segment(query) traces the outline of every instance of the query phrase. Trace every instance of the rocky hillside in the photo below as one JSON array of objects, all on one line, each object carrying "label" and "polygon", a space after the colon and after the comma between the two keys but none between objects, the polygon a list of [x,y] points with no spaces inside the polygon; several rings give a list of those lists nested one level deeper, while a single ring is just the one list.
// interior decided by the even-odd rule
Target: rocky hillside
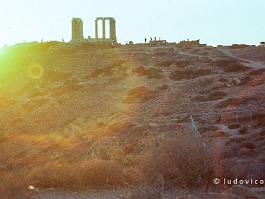
[{"label": "rocky hillside", "polygon": [[[141,173],[139,156],[147,150],[147,143],[154,143],[177,134],[180,130],[189,131],[187,126],[192,115],[202,139],[213,155],[211,160],[212,170],[208,177],[208,185],[212,187],[211,177],[254,179],[265,179],[265,65],[265,48],[255,47],[234,48],[230,47],[189,47],[181,48],[174,45],[152,46],[136,45],[113,48],[96,48],[84,46],[78,47],[67,45],[49,43],[30,46],[20,46],[10,47],[0,59],[0,83],[1,87],[0,102],[0,148],[2,152],[0,159],[0,173],[2,177],[10,176],[26,178],[22,184],[33,184],[39,187],[72,187],[70,182],[75,182],[71,176],[62,182],[52,175],[50,180],[42,180],[49,169],[54,170],[77,161],[83,163],[97,159],[106,173],[103,161],[111,162],[110,166],[119,171],[112,161],[114,160],[125,166],[134,177],[125,174],[126,184],[139,184],[140,179],[134,179]],[[110,176],[110,182],[97,184],[99,187],[103,184],[124,184],[119,176],[113,180]],[[96,184],[97,179],[94,184],[84,183],[86,187]],[[72,171],[73,167],[67,170]]]}]

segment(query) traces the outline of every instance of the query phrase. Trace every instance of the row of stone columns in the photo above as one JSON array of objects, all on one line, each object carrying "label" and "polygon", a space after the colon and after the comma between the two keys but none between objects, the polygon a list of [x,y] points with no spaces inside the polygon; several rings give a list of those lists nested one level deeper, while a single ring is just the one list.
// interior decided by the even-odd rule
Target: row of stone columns
[{"label": "row of stone columns", "polygon": [[[98,17],[95,21],[95,39],[98,40],[103,39],[101,40],[106,41],[106,39],[110,39],[112,42],[116,42],[117,41],[116,34],[116,22],[114,18],[110,17]],[[99,38],[98,29],[98,21],[102,21],[102,38]],[[110,32],[110,37],[108,38],[106,38],[106,21],[109,20],[109,24],[110,24],[109,28]]]}]

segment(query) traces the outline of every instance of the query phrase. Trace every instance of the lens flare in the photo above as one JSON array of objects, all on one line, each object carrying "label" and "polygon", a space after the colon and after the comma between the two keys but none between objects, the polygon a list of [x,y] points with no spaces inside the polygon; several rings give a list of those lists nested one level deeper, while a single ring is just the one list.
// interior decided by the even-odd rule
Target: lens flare
[{"label": "lens flare", "polygon": [[0,47],[0,57],[4,56],[5,52],[5,48],[4,47]]},{"label": "lens flare", "polygon": [[31,65],[28,70],[29,76],[33,79],[40,79],[43,75],[44,71],[43,67],[39,64],[33,64],[35,65]]}]

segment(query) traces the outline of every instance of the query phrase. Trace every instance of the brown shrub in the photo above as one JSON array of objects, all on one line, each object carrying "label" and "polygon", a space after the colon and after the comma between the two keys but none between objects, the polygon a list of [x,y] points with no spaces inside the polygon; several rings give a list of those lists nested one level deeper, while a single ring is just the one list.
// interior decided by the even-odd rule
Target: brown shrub
[{"label": "brown shrub", "polygon": [[69,93],[67,92],[72,92],[77,91],[83,88],[84,86],[79,84],[77,80],[75,79],[71,79],[73,80],[69,80],[65,81],[63,86],[57,87],[53,89],[52,94],[55,96],[59,96]]},{"label": "brown shrub", "polygon": [[170,74],[170,79],[177,81],[184,80],[182,79],[187,79],[191,78],[190,74],[184,70],[183,69],[179,69],[174,71]]},{"label": "brown shrub", "polygon": [[191,72],[192,78],[195,78],[203,76],[210,75],[211,74],[211,70],[207,69],[193,69]]},{"label": "brown shrub", "polygon": [[204,147],[200,141],[190,133],[184,131],[183,134],[180,134],[171,138],[165,138],[159,141],[161,142],[155,144],[149,148],[143,157],[142,166],[143,172],[145,175],[146,181],[151,184],[168,187],[181,186],[185,186],[192,187],[198,185],[202,185],[204,180],[208,178],[211,172],[212,168],[210,155],[206,152]]},{"label": "brown shrub", "polygon": [[225,108],[229,106],[236,106],[240,105],[241,101],[244,101],[237,98],[231,98],[226,100],[225,100],[219,103],[214,107],[219,108]]},{"label": "brown shrub", "polygon": [[261,127],[265,126],[265,113],[254,113],[252,117],[252,118],[257,126],[263,126]]},{"label": "brown shrub", "polygon": [[202,95],[195,97],[195,100],[200,102],[211,101],[218,100],[224,98],[227,94],[225,92],[221,91],[213,91],[215,92],[211,92],[208,96],[200,96]]},{"label": "brown shrub", "polygon": [[174,61],[169,60],[167,61],[163,61],[155,64],[155,67],[167,67],[171,66],[174,62]]},{"label": "brown shrub", "polygon": [[263,68],[261,69],[254,69],[249,72],[248,75],[260,75],[264,73],[265,71],[265,69]]},{"label": "brown shrub", "polygon": [[239,129],[240,128],[240,124],[235,123],[233,124],[229,124],[228,127],[230,129]]},{"label": "brown shrub", "polygon": [[152,91],[147,88],[143,86],[141,86],[136,88],[135,88],[130,91],[127,96],[125,100],[123,101],[126,103],[135,103],[137,102],[142,103],[146,102],[154,97],[154,95],[153,91]]},{"label": "brown shrub", "polygon": [[163,78],[162,71],[162,70],[155,68],[147,68],[140,66],[142,67],[139,67],[133,70],[133,72],[140,76],[147,76],[147,78],[152,79],[159,79]]},{"label": "brown shrub", "polygon": [[245,66],[238,62],[234,60],[219,60],[212,63],[214,64],[214,65],[221,68],[226,72],[236,72],[245,71],[251,68],[248,68],[250,67]]},{"label": "brown shrub", "polygon": [[243,128],[240,128],[239,133],[241,134],[245,134],[249,133],[248,130],[249,129],[245,127],[241,127]]},{"label": "brown shrub", "polygon": [[249,47],[249,45],[243,44],[234,44],[228,48],[235,49],[240,49]]},{"label": "brown shrub", "polygon": [[190,61],[182,60],[178,61],[175,62],[176,67],[181,68],[185,68],[185,67],[190,65],[192,63]]},{"label": "brown shrub", "polygon": [[227,146],[234,143],[241,143],[246,140],[244,139],[246,138],[240,137],[242,138],[232,138],[227,141],[226,141],[225,145]]},{"label": "brown shrub", "polygon": [[38,108],[47,103],[48,103],[49,100],[46,98],[36,98],[38,99],[34,99],[29,101],[25,103],[23,108],[24,110],[31,111],[35,109],[36,108]]},{"label": "brown shrub", "polygon": [[227,135],[224,131],[220,130],[218,132],[217,130],[214,134],[214,137],[226,137]]},{"label": "brown shrub", "polygon": [[4,96],[0,96],[0,108],[8,108],[6,107],[11,106],[15,104],[16,104],[16,100],[11,98],[12,97]]},{"label": "brown shrub", "polygon": [[187,69],[178,69],[174,71],[170,74],[170,78],[173,80],[178,81],[185,79],[189,79],[196,78],[203,76],[205,76],[211,74],[211,70],[205,69],[191,69],[193,70]]},{"label": "brown shrub", "polygon": [[48,80],[53,81],[60,81],[64,80],[69,79],[72,77],[72,74],[70,73],[58,71],[50,71],[45,74],[45,75]]},{"label": "brown shrub", "polygon": [[240,84],[239,82],[238,86],[242,86],[248,84],[251,80],[250,76],[244,76],[246,77],[242,77],[240,80]]},{"label": "brown shrub", "polygon": [[240,97],[230,98],[221,102],[216,105],[216,108],[225,108],[230,106],[231,107],[236,107],[242,105],[246,105],[254,101],[257,102],[259,100],[258,97],[248,96],[238,96]]},{"label": "brown shrub", "polygon": [[108,67],[112,67],[111,68],[115,67],[119,67],[123,65],[126,61],[123,59],[114,59],[116,60],[112,60],[112,61]]},{"label": "brown shrub", "polygon": [[151,69],[148,69],[146,74],[147,76],[147,78],[152,79],[162,79],[163,78],[162,71],[158,69],[153,68],[149,68]]},{"label": "brown shrub", "polygon": [[145,76],[147,72],[147,69],[145,67],[141,66],[136,68],[133,70],[134,73],[140,76]]},{"label": "brown shrub", "polygon": [[242,143],[241,147],[249,149],[255,149],[256,148],[255,144],[248,142],[244,142],[246,143]]},{"label": "brown shrub", "polygon": [[157,90],[161,91],[160,90],[164,91],[162,90],[167,90],[169,88],[168,85],[164,84],[166,85],[162,85],[158,87],[157,86]]},{"label": "brown shrub", "polygon": [[265,132],[264,129],[258,134],[261,136],[265,136]]},{"label": "brown shrub", "polygon": [[106,67],[102,68],[98,68],[94,70],[94,71],[90,73],[89,78],[96,78],[101,75],[103,75],[112,76],[114,72],[113,69],[114,68],[109,67]]},{"label": "brown shrub", "polygon": [[30,90],[29,97],[34,98],[32,97],[42,96],[46,94],[38,88],[32,88],[34,89]]}]

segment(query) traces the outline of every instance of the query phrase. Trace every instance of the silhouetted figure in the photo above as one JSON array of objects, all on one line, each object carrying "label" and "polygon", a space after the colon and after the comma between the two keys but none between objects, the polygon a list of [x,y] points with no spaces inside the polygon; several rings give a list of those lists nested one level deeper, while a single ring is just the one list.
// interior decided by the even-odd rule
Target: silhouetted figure
[{"label": "silhouetted figure", "polygon": [[145,44],[147,42],[147,38],[145,38]]},{"label": "silhouetted figure", "polygon": [[151,42],[153,40],[151,36],[150,39]]},{"label": "silhouetted figure", "polygon": [[157,39],[155,36],[154,38],[155,42]]}]

